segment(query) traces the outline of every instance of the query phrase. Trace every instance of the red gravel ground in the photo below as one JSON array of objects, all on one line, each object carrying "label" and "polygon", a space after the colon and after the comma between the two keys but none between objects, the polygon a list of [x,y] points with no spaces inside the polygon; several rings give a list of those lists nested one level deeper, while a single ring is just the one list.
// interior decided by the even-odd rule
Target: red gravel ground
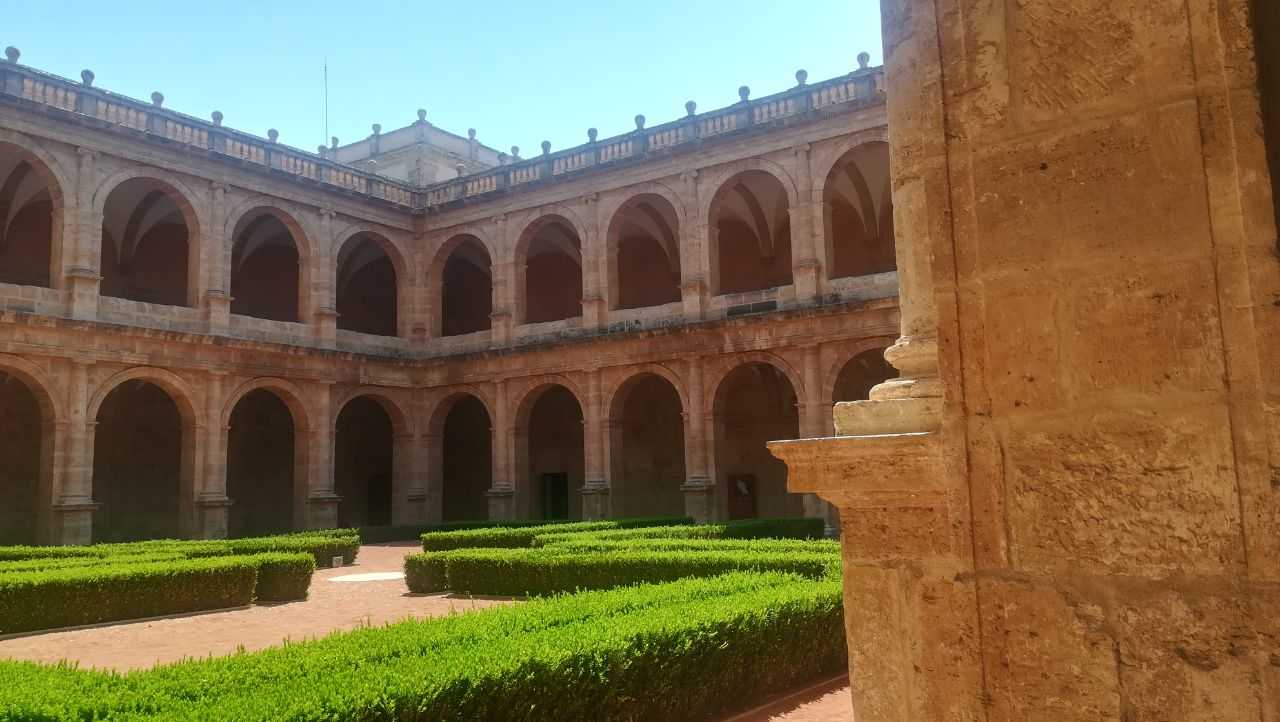
[{"label": "red gravel ground", "polygon": [[[380,625],[410,617],[440,616],[452,612],[510,603],[492,599],[468,599],[445,594],[409,595],[402,579],[366,582],[332,582],[332,577],[373,572],[402,571],[404,556],[420,548],[415,542],[362,546],[355,566],[316,571],[307,601],[261,606],[148,621],[118,623],[84,629],[30,635],[0,641],[0,657],[45,662],[72,660],[84,667],[130,670],[191,657],[222,656],[242,649],[250,651],[277,645],[288,639],[296,641],[363,626]],[[853,718],[846,677],[840,677],[786,696],[724,722],[844,722]]]},{"label": "red gravel ground", "polygon": [[33,635],[0,641],[0,657],[48,662],[65,659],[79,662],[81,666],[122,670],[142,668],[190,657],[219,656],[233,653],[242,648],[251,651],[279,644],[287,639],[297,641],[364,626],[380,625],[410,617],[428,617],[505,603],[499,600],[458,598],[447,594],[408,595],[404,580],[344,583],[328,581],[333,577],[351,574],[403,570],[403,557],[421,548],[414,542],[394,544],[362,546],[354,566],[316,571],[307,601],[257,606],[241,609]]}]

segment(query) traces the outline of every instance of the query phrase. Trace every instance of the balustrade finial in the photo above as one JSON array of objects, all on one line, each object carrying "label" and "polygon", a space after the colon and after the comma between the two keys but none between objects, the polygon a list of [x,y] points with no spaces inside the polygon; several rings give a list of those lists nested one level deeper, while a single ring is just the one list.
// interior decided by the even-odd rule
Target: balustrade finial
[{"label": "balustrade finial", "polygon": [[426,119],[427,111],[424,109],[417,109],[417,117],[418,123],[425,123]]},{"label": "balustrade finial", "polygon": [[455,165],[456,172],[458,177],[462,177],[465,175],[466,167],[464,163],[460,162]]},{"label": "balustrade finial", "polygon": [[317,154],[324,157],[328,149],[324,144],[317,145]]},{"label": "balustrade finial", "polygon": [[597,139],[598,135],[598,130],[593,127],[587,129],[587,134],[589,143],[595,143]]},{"label": "balustrade finial", "polygon": [[740,98],[740,102],[746,102],[749,100],[750,92],[750,88],[745,85],[739,87],[738,92]]},{"label": "balustrade finial", "polygon": [[549,140],[545,140],[541,142],[541,147],[543,155],[549,155],[551,148],[551,144]]},{"label": "balustrade finial", "polygon": [[96,75],[90,69],[85,69],[81,71],[82,84],[87,87],[92,87]]},{"label": "balustrade finial", "polygon": [[808,75],[807,71],[803,69],[796,70],[795,76],[798,86],[803,86],[806,84]]},{"label": "balustrade finial", "polygon": [[508,158],[507,154],[503,152],[499,152],[498,157],[499,165],[506,165]]},{"label": "balustrade finial", "polygon": [[694,116],[696,113],[697,105],[695,101],[689,99],[684,106],[689,117]]},{"label": "balustrade finial", "polygon": [[337,149],[339,142],[339,138],[336,136],[332,136],[330,140],[331,146],[329,146],[333,149]]},{"label": "balustrade finial", "polygon": [[221,111],[216,110],[211,113],[211,118],[214,126],[219,127],[222,125],[223,120],[224,116]]},{"label": "balustrade finial", "polygon": [[634,119],[637,131],[644,129],[646,120],[645,116],[641,114],[637,114]]},{"label": "balustrade finial", "polygon": [[859,70],[864,70],[868,68],[870,57],[869,53],[862,51],[857,56],[857,61],[859,65]]},{"label": "balustrade finial", "polygon": [[379,123],[373,123],[372,126],[372,131],[374,136],[380,135],[382,127]]},{"label": "balustrade finial", "polygon": [[477,132],[475,128],[468,128],[467,134],[469,139],[473,141],[476,140]]},{"label": "balustrade finial", "polygon": [[152,102],[154,106],[158,107],[162,107],[164,100],[163,94],[158,91],[154,91],[150,97]]},{"label": "balustrade finial", "polygon": [[278,130],[273,128],[269,128],[267,132],[267,138],[270,143],[276,143],[279,136]]},{"label": "balustrade finial", "polygon": [[8,46],[5,50],[5,56],[10,63],[17,63],[21,55],[21,53],[19,49],[13,46]]},{"label": "balustrade finial", "polygon": [[519,147],[514,145],[510,148],[513,159],[513,162],[520,160],[519,153]]}]

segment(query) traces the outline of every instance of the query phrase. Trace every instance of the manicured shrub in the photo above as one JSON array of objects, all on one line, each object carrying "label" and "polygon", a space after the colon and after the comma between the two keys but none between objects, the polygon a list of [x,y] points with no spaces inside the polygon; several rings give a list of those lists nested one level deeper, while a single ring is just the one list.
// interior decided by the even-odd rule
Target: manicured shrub
[{"label": "manicured shrub", "polygon": [[440,551],[453,549],[486,547],[495,548],[509,548],[528,547],[539,534],[548,532],[565,533],[572,532],[614,530],[662,526],[691,525],[693,520],[686,517],[670,518],[643,518],[545,524],[522,526],[509,526],[426,533],[422,537],[424,551]]},{"label": "manicured shrub", "polygon": [[247,605],[252,599],[259,563],[246,557],[220,558],[171,560],[142,563],[115,563],[109,560],[88,567],[5,573],[0,577],[0,634],[12,633]]},{"label": "manicured shrub", "polygon": [[819,539],[824,536],[824,520],[817,518],[768,518],[764,519],[734,520],[724,525],[723,538],[735,539],[752,538],[796,538]]},{"label": "manicured shrub", "polygon": [[121,565],[184,559],[189,558],[185,555],[177,552],[147,552],[143,553],[112,555],[108,557],[98,556],[44,557],[10,561],[0,561],[0,577],[8,573],[45,570],[81,568],[104,564]]},{"label": "manicured shrub", "polygon": [[818,578],[832,572],[840,557],[828,552],[725,550],[674,551],[660,550],[614,550],[580,554],[550,549],[486,549],[480,548],[410,555],[405,561],[406,581],[411,591],[422,593],[450,590],[457,592],[497,595],[540,595],[590,589],[600,589],[640,582],[661,582],[696,576],[712,576],[732,571],[783,571]]},{"label": "manicured shrub", "polygon": [[523,605],[368,629],[252,654],[180,663],[123,676],[25,663],[0,662],[0,718],[53,720],[158,717],[174,720],[242,719],[417,720],[453,719],[584,720],[656,720],[708,718],[739,710],[777,693],[842,670],[846,662],[839,583],[775,574],[737,574],[543,599]]},{"label": "manicured shrub", "polygon": [[657,551],[737,551],[760,552],[797,552],[839,554],[840,544],[834,540],[776,539],[772,538],[754,539],[649,538],[622,540],[598,537],[590,532],[565,537],[541,547],[563,553],[581,554],[591,552],[634,551],[640,550]]},{"label": "manicured shrub", "polygon": [[256,601],[270,601],[274,602],[306,599],[316,566],[313,556],[308,553],[290,553],[274,552],[255,555],[251,558],[257,563],[258,575],[254,596]]},{"label": "manicured shrub", "polygon": [[622,528],[611,530],[584,530],[548,529],[536,535],[530,546],[542,546],[555,544],[573,538],[582,531],[590,531],[600,539],[625,540],[655,538],[725,539],[820,539],[823,535],[823,521],[819,519],[799,518],[761,519],[737,520],[720,524],[661,526],[652,526],[644,528]]}]

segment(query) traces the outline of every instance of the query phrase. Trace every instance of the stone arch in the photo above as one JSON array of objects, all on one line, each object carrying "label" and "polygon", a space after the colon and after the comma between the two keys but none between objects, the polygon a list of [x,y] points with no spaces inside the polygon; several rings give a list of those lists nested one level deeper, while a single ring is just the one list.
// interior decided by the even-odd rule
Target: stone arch
[{"label": "stone arch", "polygon": [[815,167],[811,165],[814,198],[821,198],[832,171],[845,155],[860,146],[878,142],[883,143],[889,143],[889,135],[887,127],[875,127],[861,130],[839,138],[830,145],[824,148],[822,165]]},{"label": "stone arch", "polygon": [[822,243],[819,249],[829,280],[888,272],[896,270],[896,258],[889,143],[881,140],[865,140],[850,147],[834,159],[819,185],[822,215]]},{"label": "stone arch", "polygon": [[[170,371],[153,367],[136,367],[116,373],[98,386],[87,406],[87,418],[92,420],[92,486],[94,499],[101,504],[96,514],[94,540],[122,540],[191,534],[194,528],[194,507],[197,466],[201,457],[201,425],[196,409],[195,397],[186,381]],[[156,405],[143,407],[150,422],[158,422],[158,426],[138,421],[139,409],[127,408],[128,423],[118,420],[100,423],[104,408],[114,392],[133,380],[144,384],[124,390],[145,402],[150,392]],[[146,389],[153,386],[172,405],[179,428],[176,439],[170,438],[174,431],[165,421],[164,402]],[[151,488],[137,490],[137,483],[151,475]],[[112,402],[111,413],[125,413]],[[176,475],[176,479],[159,478],[169,473]],[[145,439],[137,438],[138,434],[149,434]]]},{"label": "stone arch", "polygon": [[[312,314],[311,282],[316,251],[315,238],[293,211],[269,197],[255,196],[241,202],[227,217],[225,232],[226,244],[223,250],[227,261],[224,281],[232,296],[232,312],[284,321],[305,322]],[[284,228],[292,243],[294,256],[290,257],[286,250],[279,250],[267,269],[255,269],[259,275],[268,274],[272,283],[280,283],[290,264],[297,266],[292,278],[296,283],[296,292],[286,286],[264,296],[261,286],[268,280],[249,279],[247,286],[239,290],[243,263],[279,235],[260,239],[257,245],[237,258],[241,236],[245,234],[246,244],[252,242],[248,237],[252,224],[265,222],[264,217],[275,221]],[[239,298],[246,290],[252,294],[250,298]]]},{"label": "stone arch", "polygon": [[[541,209],[533,219],[524,225],[512,249],[513,277],[515,292],[515,322],[519,324],[558,320],[581,316],[587,271],[584,261],[589,241],[581,220],[569,209],[559,206]],[[538,240],[549,248],[547,252],[531,254],[542,249],[533,247]],[[528,270],[535,259],[532,281]]]},{"label": "stone arch", "polygon": [[763,159],[750,159],[729,164],[706,184],[714,189],[708,196],[702,217],[707,221],[707,237],[703,259],[707,270],[711,293],[717,295],[764,290],[793,283],[793,254],[791,234],[791,217],[799,198],[793,178],[780,165]]},{"label": "stone arch", "polygon": [[729,519],[762,516],[797,516],[804,513],[802,497],[787,492],[787,467],[768,451],[767,444],[774,440],[799,438],[800,429],[800,399],[805,398],[798,378],[770,354],[750,354],[733,358],[712,385],[711,422],[712,452],[708,460],[710,473],[716,484],[716,504]]},{"label": "stone arch", "polygon": [[730,355],[723,358],[713,377],[707,379],[703,389],[705,409],[713,409],[717,391],[727,376],[739,367],[754,363],[761,363],[773,366],[788,379],[796,393],[798,400],[806,398],[802,377],[794,367],[782,357],[770,351],[753,351]]},{"label": "stone arch", "polygon": [[568,378],[558,375],[548,375],[528,379],[513,416],[515,502],[522,515],[531,518],[561,519],[582,517],[582,500],[579,491],[585,482],[585,433],[584,424],[587,406],[580,388]]},{"label": "stone arch", "polygon": [[[681,298],[683,212],[678,202],[673,202],[669,194],[643,191],[632,194],[616,206],[610,214],[605,236],[605,249],[608,271],[607,291],[610,309],[635,308],[678,302]],[[654,244],[660,253],[654,252]]]},{"label": "stone arch", "polygon": [[647,375],[657,376],[664,379],[670,383],[677,393],[682,408],[687,414],[690,407],[690,401],[683,379],[675,372],[663,364],[653,363],[646,363],[627,367],[628,373],[617,380],[609,389],[606,395],[607,402],[606,407],[610,418],[614,418],[620,399],[620,395],[625,394],[628,385],[633,383]]},{"label": "stone arch", "polygon": [[[173,173],[149,167],[135,167],[118,171],[94,190],[93,210],[97,233],[101,295],[173,305],[198,306],[202,285],[202,242],[206,225],[195,199],[200,198],[191,187]],[[180,255],[158,256],[151,253],[137,255],[138,247],[153,229],[161,230],[163,217],[154,217],[157,206],[169,218],[176,210],[184,227],[183,247]],[[182,290],[166,273],[177,259],[186,264]],[[139,277],[135,280],[132,261],[134,257],[156,258],[155,267],[138,269]],[[169,254],[175,254],[173,236],[164,239]],[[140,283],[159,287],[148,290],[133,287]],[[127,205],[122,209],[112,209],[113,200]],[[148,216],[152,216],[152,228],[144,227]],[[119,197],[131,189],[134,197]]]},{"label": "stone arch", "polygon": [[394,394],[387,391],[384,387],[361,385],[347,390],[338,397],[333,404],[334,413],[330,423],[331,430],[335,427],[337,418],[343,408],[354,399],[361,397],[368,397],[377,402],[386,412],[392,424],[394,433],[400,435],[413,433],[413,425],[409,415],[405,412],[405,403]]},{"label": "stone arch", "polygon": [[331,427],[334,439],[333,454],[334,490],[338,497],[337,511],[339,527],[384,526],[406,518],[405,507],[408,502],[413,440],[408,420],[400,404],[383,388],[363,386],[343,394],[340,402],[335,404]]},{"label": "stone arch", "polygon": [[[734,161],[705,170],[706,177],[699,180],[700,187],[698,217],[709,222],[711,210],[718,192],[729,179],[748,171],[759,171],[773,176],[782,186],[786,194],[789,208],[796,208],[800,200],[798,187],[792,174],[782,165],[766,158],[748,158]],[[702,192],[702,189],[709,189],[709,192]]]},{"label": "stone arch", "polygon": [[[241,383],[227,397],[220,415],[222,427],[227,430],[226,465],[227,471],[226,490],[233,503],[228,515],[229,528],[233,534],[273,532],[302,526],[310,478],[309,440],[311,426],[310,413],[301,390],[289,381],[273,377],[257,377]],[[256,425],[245,431],[232,423],[242,402],[253,404],[245,410],[253,416],[243,421]],[[278,409],[284,407],[288,423],[286,427]]]},{"label": "stone arch", "polygon": [[895,337],[879,337],[881,338],[861,339],[849,346],[844,346],[827,367],[823,380],[822,395],[823,402],[831,406],[838,402],[834,398],[837,381],[840,373],[850,361],[864,353],[874,350],[884,351],[896,341]]},{"label": "stone arch", "polygon": [[[0,159],[8,151],[18,158],[11,169],[0,168],[0,201],[5,207],[0,222],[0,269],[7,282],[55,288],[63,287],[63,227],[66,194],[76,186],[63,170],[57,158],[38,143],[16,132],[0,129]],[[39,193],[27,196],[14,207],[13,201],[23,190],[25,178],[15,178],[16,173],[23,167],[28,168],[43,185],[49,199],[49,214],[46,219],[35,215],[39,210]],[[35,249],[40,255],[33,254],[30,247],[15,248],[8,240],[14,224],[21,221],[32,234],[47,237],[47,247]],[[11,260],[17,268],[7,268]],[[48,227],[47,235],[43,227],[46,222]]]},{"label": "stone arch", "polygon": [[[451,235],[436,251],[428,268],[426,288],[431,309],[429,335],[435,337],[464,334],[491,329],[491,315],[493,308],[493,248],[482,236],[469,231]],[[473,289],[472,284],[478,283],[483,279],[484,283]]]},{"label": "stone arch", "polygon": [[613,388],[608,402],[606,463],[610,480],[610,504],[614,515],[626,517],[678,516],[684,514],[684,495],[682,488],[686,480],[685,430],[689,405],[679,377],[659,364],[650,364],[636,369]]},{"label": "stone arch", "polygon": [[488,491],[492,488],[496,463],[494,456],[495,417],[491,402],[480,389],[470,386],[450,388],[433,406],[428,422],[428,463],[429,495],[433,508],[432,517],[446,522],[479,520],[488,518]]},{"label": "stone arch", "polygon": [[[0,418],[13,425],[0,440],[0,544],[53,543],[52,504],[57,494],[54,465],[57,428],[64,419],[62,410],[52,394],[49,379],[39,367],[19,357],[0,354]],[[22,390],[17,392],[4,381],[10,376]],[[28,403],[34,405],[34,419],[23,413]]]},{"label": "stone arch", "polygon": [[[330,270],[335,306],[339,314],[337,328],[391,336],[405,336],[404,328],[409,315],[405,310],[411,295],[409,291],[413,275],[406,259],[399,247],[384,234],[375,230],[361,228],[352,233],[344,230],[343,240],[337,247]],[[362,291],[354,294],[356,299],[365,299],[368,303],[355,303],[350,294],[345,294],[348,284],[356,283],[359,278]],[[381,253],[382,258],[363,250],[369,244]],[[357,268],[348,268],[348,264],[356,264]]]}]

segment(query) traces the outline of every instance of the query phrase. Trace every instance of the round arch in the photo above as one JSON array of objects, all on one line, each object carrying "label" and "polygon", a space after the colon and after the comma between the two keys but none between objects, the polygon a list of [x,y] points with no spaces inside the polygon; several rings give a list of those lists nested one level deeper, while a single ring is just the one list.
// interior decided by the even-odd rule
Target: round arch
[{"label": "round arch", "polygon": [[[142,224],[135,215],[140,211],[151,216],[158,204],[151,201],[154,194],[158,194],[175,206],[185,228],[185,292],[181,294],[183,304],[193,308],[199,305],[202,289],[202,241],[206,227],[201,208],[197,204],[198,195],[176,175],[163,170],[146,167],[134,167],[117,172],[95,190],[93,200],[96,236],[99,246],[99,273],[103,276],[100,294],[165,303],[176,303],[179,294],[174,293],[172,276],[167,273],[156,276],[156,266],[148,273],[152,283],[158,282],[161,290],[151,289],[166,300],[135,296],[127,289],[137,281],[126,268],[132,266],[130,259],[140,258],[144,261],[155,257],[153,252],[137,256],[138,246],[145,237],[143,228],[133,228],[134,223]],[[109,226],[111,239],[115,244],[112,265],[107,264],[107,239]],[[124,217],[117,215],[121,209],[116,203],[126,203]],[[163,268],[174,264],[163,261],[155,261]],[[125,194],[125,198],[117,198],[118,192]],[[115,223],[116,217],[124,222]]]},{"label": "round arch", "polygon": [[[0,396],[8,399],[0,402],[4,406],[5,420],[15,425],[14,429],[6,433],[8,442],[0,452],[4,464],[0,471],[0,538],[5,544],[22,543],[54,543],[53,502],[60,490],[55,488],[54,464],[57,426],[63,419],[63,411],[51,393],[49,380],[40,368],[24,359],[0,353],[0,378],[11,377],[22,390],[15,394],[4,384],[0,384]],[[35,419],[22,413],[28,409],[26,397],[33,402]]]},{"label": "round arch", "polygon": [[[5,216],[0,218],[0,255],[6,271],[4,276],[7,282],[55,288],[64,287],[63,267],[68,259],[64,259],[63,229],[66,193],[75,188],[74,181],[66,176],[55,156],[33,140],[14,132],[0,130],[0,154],[12,153],[18,160],[8,177],[0,176],[0,194],[17,196],[27,185],[27,176],[18,172],[21,165],[29,168],[38,184],[43,186],[50,205],[50,215],[44,219],[34,205],[44,200],[38,191],[21,199],[19,204],[8,206]],[[11,244],[8,237],[11,225],[16,222],[37,224],[36,233],[21,235],[25,239],[38,238],[33,242]],[[44,227],[45,222],[48,226],[46,249]],[[74,248],[67,248],[64,253],[74,253]],[[1,199],[7,206],[12,199]]]},{"label": "round arch", "polygon": [[227,396],[220,418],[220,422],[224,428],[229,425],[231,415],[239,401],[251,392],[260,389],[271,391],[281,398],[290,411],[296,431],[301,435],[310,429],[310,412],[303,399],[305,394],[293,383],[277,377],[257,377],[243,383]]},{"label": "round arch", "polygon": [[[316,238],[294,212],[270,197],[256,196],[243,201],[228,214],[224,231],[224,265],[222,284],[231,291],[233,298],[232,312],[295,322],[305,322],[310,319],[312,310],[311,284],[316,248]],[[296,259],[296,298],[280,297],[275,294],[268,294],[269,299],[257,298],[264,293],[262,280],[250,281],[249,289],[255,289],[249,300],[240,297],[246,295],[244,290],[237,291],[236,278],[244,270],[236,267],[236,249],[242,235],[251,224],[264,216],[273,219],[283,227],[289,236]],[[287,255],[275,259],[276,263],[290,263],[294,260]],[[241,308],[237,308],[236,298],[240,298]]]},{"label": "round arch", "polygon": [[718,295],[764,291],[794,283],[794,243],[792,237],[792,214],[797,207],[799,198],[796,186],[790,174],[778,164],[762,159],[749,159],[726,165],[706,183],[711,193],[699,194],[703,206],[700,216],[707,225],[707,239],[701,252],[711,294]]},{"label": "round arch", "polygon": [[585,482],[586,440],[584,423],[587,411],[585,396],[576,383],[558,374],[528,378],[513,417],[515,502],[521,516],[528,518],[577,519],[582,517],[582,497],[579,491]]},{"label": "round arch", "polygon": [[824,151],[822,164],[816,168],[811,165],[812,180],[814,196],[820,198],[825,190],[827,182],[835,168],[847,154],[861,146],[876,143],[889,143],[889,135],[886,127],[864,129],[839,139]]},{"label": "round arch", "polygon": [[[429,336],[434,337],[484,330],[492,326],[489,318],[493,305],[493,265],[494,254],[491,244],[482,236],[472,231],[453,233],[439,246],[433,255],[427,270],[426,291],[431,310]],[[446,306],[454,306],[450,301],[455,299],[444,295],[450,291],[446,283],[446,270],[457,253],[469,248],[475,249],[487,267],[477,271],[488,272],[488,288],[472,298],[461,298],[463,289],[459,289],[457,301],[459,306],[467,309],[476,308],[477,317],[458,318],[456,324],[447,312]]]},{"label": "round arch", "polygon": [[[513,268],[515,296],[515,322],[519,324],[535,322],[561,320],[581,316],[586,274],[583,261],[587,251],[587,237],[581,221],[569,209],[556,207],[552,209],[541,209],[537,215],[523,227],[513,248]],[[551,263],[551,266],[539,269],[535,276],[537,283],[531,283],[528,270],[531,258],[529,254],[534,241],[542,231],[557,225],[566,229],[576,237],[577,249],[558,248],[561,253],[544,254],[536,259],[541,263]],[[535,310],[531,301],[535,293],[542,299]],[[567,261],[555,258],[563,253],[573,266],[562,265]],[[564,277],[559,279],[548,277],[548,272]]]},{"label": "round arch", "polygon": [[58,157],[43,146],[35,139],[12,130],[0,128],[0,150],[11,149],[30,163],[35,171],[42,174],[55,201],[55,208],[60,208],[68,194],[74,191],[76,185],[73,173],[68,172]]},{"label": "round arch", "polygon": [[680,401],[682,412],[687,414],[690,407],[689,398],[683,380],[677,374],[662,364],[650,363],[636,366],[628,367],[628,374],[618,379],[609,389],[606,396],[606,407],[609,420],[616,419],[621,404],[625,404],[627,394],[632,387],[648,376],[656,376],[669,382],[675,391]]},{"label": "round arch", "polygon": [[36,365],[20,357],[8,354],[0,354],[0,372],[10,374],[22,381],[35,398],[46,423],[60,423],[66,420],[65,412],[50,390],[53,386],[45,372]]},{"label": "round arch", "polygon": [[[221,428],[228,429],[226,451],[226,491],[233,504],[229,512],[229,525],[243,527],[242,532],[265,533],[300,527],[306,517],[306,503],[310,484],[316,481],[309,476],[310,463],[308,438],[311,425],[310,413],[300,389],[288,380],[272,377],[257,377],[241,383],[226,397],[220,417]],[[257,425],[242,433],[233,426],[232,421],[238,407],[258,391],[264,392],[284,406],[289,424],[285,425],[266,401],[260,401],[250,422]],[[271,484],[259,483],[262,478],[273,479]],[[290,450],[287,442],[291,434],[293,443]]]},{"label": "round arch", "polygon": [[496,429],[492,403],[480,389],[468,385],[449,389],[435,400],[427,421],[428,445],[428,499],[432,506],[431,517],[446,521],[468,521],[486,519],[489,515],[487,494],[493,485],[496,461],[493,455]]},{"label": "round arch", "polygon": [[574,398],[585,414],[585,395],[579,384],[568,377],[560,374],[548,374],[528,378],[524,386],[512,418],[514,427],[518,432],[527,425],[529,414],[540,396],[552,387],[557,386],[563,386]]},{"label": "round arch", "polygon": [[336,429],[337,418],[348,404],[357,398],[366,397],[371,399],[379,404],[387,414],[392,424],[393,432],[397,435],[412,434],[413,430],[409,417],[404,410],[404,404],[393,395],[387,392],[385,388],[373,386],[359,386],[350,389],[343,393],[332,406],[333,414],[330,423],[331,430]]},{"label": "round arch", "polygon": [[704,387],[704,407],[714,412],[716,399],[724,380],[734,371],[743,366],[758,363],[773,366],[787,378],[795,392],[798,400],[806,398],[805,390],[801,376],[793,366],[780,356],[771,352],[763,351],[752,351],[733,355],[727,358],[719,367],[715,375]]},{"label": "round arch", "polygon": [[637,197],[645,195],[652,195],[660,197],[667,201],[672,207],[682,228],[686,222],[687,212],[685,200],[668,185],[660,181],[651,181],[628,187],[610,193],[607,203],[602,203],[600,216],[612,219],[616,214]]},{"label": "round arch", "polygon": [[[684,260],[682,256],[682,235],[684,225],[682,204],[673,201],[669,193],[644,190],[628,196],[606,216],[605,250],[608,276],[607,290],[610,309],[636,308],[680,301]],[[661,254],[655,254],[653,244],[633,242],[646,239],[655,243]],[[634,241],[624,245],[624,240]],[[658,184],[647,184],[656,188]]]},{"label": "round arch", "polygon": [[193,429],[201,427],[194,400],[195,396],[190,387],[182,378],[170,371],[155,367],[135,367],[115,374],[100,384],[90,399],[86,414],[87,419],[96,419],[101,406],[108,394],[123,383],[133,380],[139,380],[154,384],[167,393],[174,402],[184,423],[190,425]]},{"label": "round arch", "polygon": [[[399,247],[384,234],[375,230],[360,229],[337,237],[346,239],[336,245],[329,270],[334,306],[339,312],[339,328],[386,335],[405,336],[408,314],[404,311],[411,297],[412,272]],[[362,291],[354,294],[355,304],[348,312],[348,305],[353,302],[352,295],[344,294],[344,266],[353,261],[351,254],[360,252],[361,244],[371,244],[386,258],[391,268],[391,298],[386,298],[385,267],[375,270],[382,275],[363,279]],[[352,271],[345,280],[354,284],[356,273],[376,265],[378,260],[376,256],[367,260],[363,267]],[[347,321],[347,316],[353,316],[353,320]]]},{"label": "round arch", "polygon": [[825,404],[832,406],[836,403],[834,396],[839,374],[844,367],[855,358],[869,351],[886,349],[896,341],[896,337],[878,337],[880,338],[862,339],[850,345],[842,347],[840,352],[827,367],[826,372],[823,377],[822,392],[821,398]]},{"label": "round arch", "polygon": [[699,192],[699,202],[698,217],[709,224],[714,205],[727,183],[736,176],[752,171],[758,171],[772,176],[782,187],[786,195],[789,208],[796,208],[799,201],[799,193],[795,180],[791,173],[778,163],[764,158],[749,158],[728,163],[711,170],[704,183],[699,184],[710,192]]},{"label": "round arch", "polygon": [[472,385],[451,386],[447,391],[435,400],[428,415],[426,433],[431,436],[439,436],[443,431],[444,424],[449,414],[457,403],[467,397],[473,397],[482,405],[492,424],[495,417],[493,402],[489,395],[478,387]]}]

